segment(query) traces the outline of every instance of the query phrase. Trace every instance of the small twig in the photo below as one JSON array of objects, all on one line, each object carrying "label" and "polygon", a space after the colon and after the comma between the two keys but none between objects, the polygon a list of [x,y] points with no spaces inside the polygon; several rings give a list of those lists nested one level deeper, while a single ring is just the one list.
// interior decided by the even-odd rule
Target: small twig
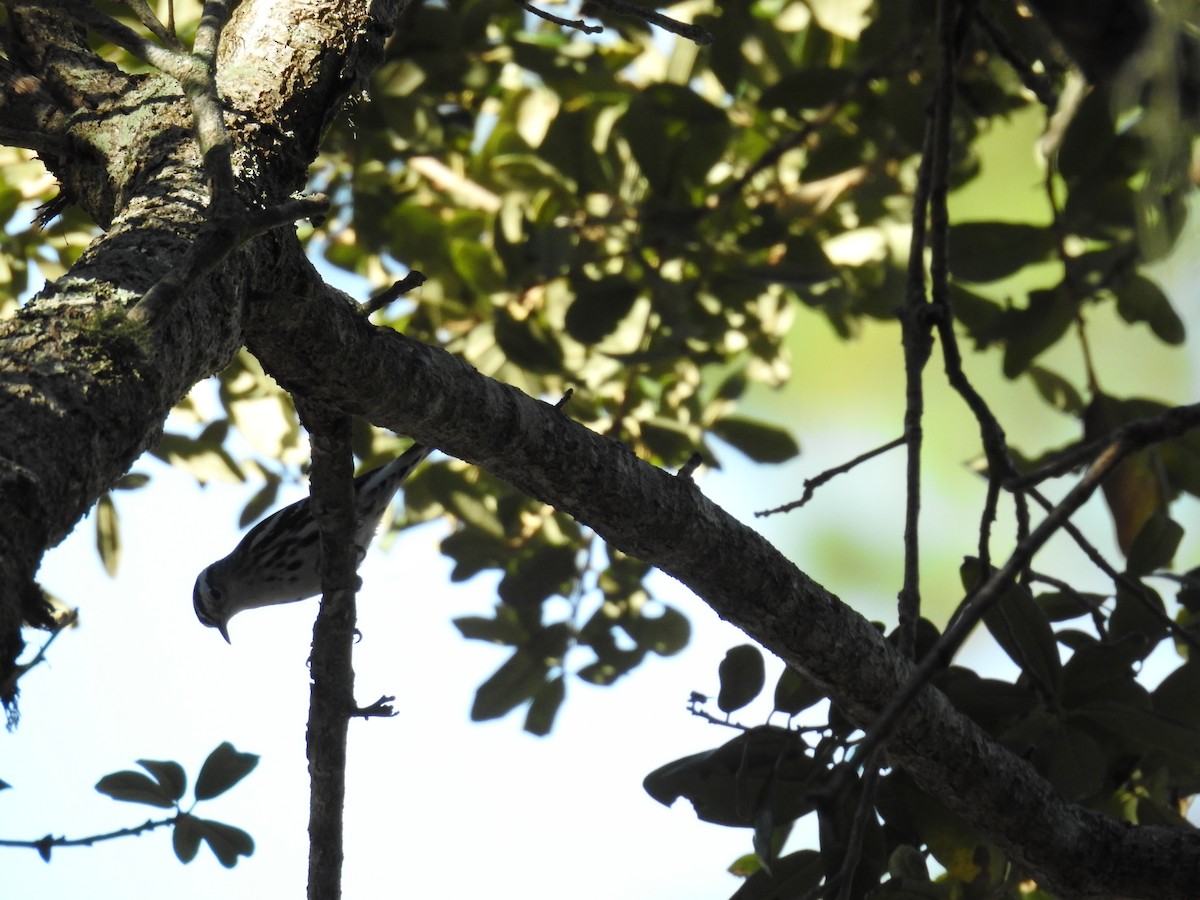
[{"label": "small twig", "polygon": [[815,495],[815,490],[839,475],[847,473],[859,465],[879,455],[901,446],[905,443],[905,438],[902,436],[864,453],[847,462],[826,470],[813,478],[804,480],[804,488],[801,498],[775,508],[756,512],[755,517],[764,517],[778,513],[785,513],[805,505]]},{"label": "small twig", "polygon": [[168,10],[172,19],[167,27],[163,25],[145,0],[124,0],[125,4],[132,10],[145,27],[168,46],[174,49],[182,49],[173,27],[173,9]]},{"label": "small twig", "polygon": [[581,19],[569,20],[540,9],[525,0],[515,0],[519,5],[527,11],[536,16],[565,28],[576,29],[587,34],[595,34],[603,31],[603,27],[589,25]]},{"label": "small twig", "polygon": [[[0,697],[15,697],[18,681],[31,670],[46,660],[48,650],[58,636],[78,622],[79,616],[79,608],[72,608],[57,619],[54,629],[29,662],[14,667],[10,675],[0,688]],[[11,717],[8,723],[10,730],[16,723]]]},{"label": "small twig", "polygon": [[703,461],[702,455],[698,452],[694,452],[676,474],[676,477],[691,481],[694,474]]},{"label": "small twig", "polygon": [[574,388],[567,388],[560,400],[554,404],[554,408],[557,409],[562,410],[572,397],[574,392]]},{"label": "small twig", "polygon": [[99,842],[130,836],[136,836],[161,827],[175,824],[179,817],[178,814],[167,819],[159,820],[148,820],[141,825],[117,830],[112,832],[80,838],[70,839],[63,837],[56,838],[49,835],[36,840],[22,840],[0,839],[0,847],[23,847],[37,850],[42,859],[48,861],[53,847],[90,846]]},{"label": "small twig", "polygon": [[384,695],[366,707],[356,707],[351,714],[352,717],[370,718],[375,717],[393,717],[399,714],[389,705],[397,699],[393,696]]},{"label": "small twig", "polygon": [[[1111,471],[1122,461],[1142,446],[1146,431],[1137,435],[1119,438],[1109,445],[1082,479],[1024,540],[1020,541],[1005,564],[990,575],[914,669],[909,678],[870,725],[858,749],[859,758],[869,759],[871,752],[890,737],[910,702],[934,675],[948,664],[976,625],[1000,598],[1050,537],[1059,530],[1091,496]],[[1188,408],[1200,414],[1200,405]]]},{"label": "small twig", "polygon": [[[1063,529],[1075,542],[1093,564],[1098,568],[1119,587],[1124,589],[1161,625],[1177,639],[1187,644],[1194,650],[1200,650],[1200,639],[1173,619],[1147,596],[1144,587],[1135,579],[1115,569],[1074,524],[1068,521],[1064,524]],[[1050,503],[1037,489],[1031,489],[1029,493],[1037,503],[1046,509],[1052,508]]]},{"label": "small twig", "polygon": [[423,273],[417,270],[411,270],[402,278],[393,283],[390,287],[372,296],[362,307],[364,313],[368,316],[381,309],[400,297],[425,283],[427,279]]},{"label": "small twig", "polygon": [[677,34],[701,46],[710,45],[714,40],[713,35],[704,28],[673,19],[652,9],[621,0],[588,0],[588,5],[597,6],[622,16],[641,19],[664,30]]}]

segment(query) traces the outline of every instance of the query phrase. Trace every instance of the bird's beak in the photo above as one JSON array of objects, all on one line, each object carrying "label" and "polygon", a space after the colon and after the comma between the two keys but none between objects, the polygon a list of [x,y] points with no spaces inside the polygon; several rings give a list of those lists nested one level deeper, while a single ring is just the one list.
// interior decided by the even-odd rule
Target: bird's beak
[{"label": "bird's beak", "polygon": [[221,623],[217,627],[221,635],[227,643],[231,645],[231,641],[227,629],[227,623]]}]

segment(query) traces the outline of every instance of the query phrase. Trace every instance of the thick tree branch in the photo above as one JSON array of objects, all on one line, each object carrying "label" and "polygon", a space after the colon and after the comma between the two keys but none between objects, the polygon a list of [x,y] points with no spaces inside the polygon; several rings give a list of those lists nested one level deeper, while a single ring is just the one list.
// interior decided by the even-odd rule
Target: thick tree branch
[{"label": "thick tree branch", "polygon": [[[825,688],[855,722],[867,727],[913,674],[912,666],[864,619],[807,576],[756,533],[708,501],[694,484],[640,462],[624,447],[550,411],[548,407],[478,373],[448,354],[368,323],[348,297],[336,303],[301,256],[284,269],[298,273],[277,300],[258,304],[248,334],[248,345],[286,388],[340,404],[341,408],[485,468],[529,494],[576,517],[622,551],[651,562],[692,589],[718,613]],[[1146,895],[1145,885],[1156,885],[1157,897],[1191,897],[1200,869],[1200,836],[1180,829],[1132,826],[1067,802],[1027,764],[994,742],[931,687],[920,689],[888,745],[890,763],[906,768],[927,791],[979,827],[1038,875],[1046,887],[1076,896]]]}]

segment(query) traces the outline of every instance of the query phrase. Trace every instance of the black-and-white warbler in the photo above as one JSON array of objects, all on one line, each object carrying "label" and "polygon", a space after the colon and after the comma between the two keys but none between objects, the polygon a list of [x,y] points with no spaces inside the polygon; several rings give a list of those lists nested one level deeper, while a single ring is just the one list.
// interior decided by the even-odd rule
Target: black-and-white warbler
[{"label": "black-and-white warbler", "polygon": [[[194,608],[199,621],[206,626],[216,628],[229,643],[227,628],[231,617],[244,610],[305,599],[321,594],[319,535],[318,525],[311,511],[309,498],[305,498],[276,512],[251,529],[228,556],[208,566],[198,575],[193,594]],[[432,449],[415,443],[400,456],[383,466],[362,474],[354,479],[356,524],[353,538],[358,552],[358,564],[362,561],[387,507],[403,482]]]}]

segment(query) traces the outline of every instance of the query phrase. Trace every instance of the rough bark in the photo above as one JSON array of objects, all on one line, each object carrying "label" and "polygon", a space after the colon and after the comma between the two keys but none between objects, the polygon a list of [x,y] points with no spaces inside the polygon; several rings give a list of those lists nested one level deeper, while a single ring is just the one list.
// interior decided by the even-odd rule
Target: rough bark
[{"label": "rough bark", "polygon": [[[811,579],[756,533],[707,500],[695,485],[638,461],[624,446],[581,428],[562,413],[484,376],[440,350],[371,326],[349,299],[324,285],[290,232],[279,230],[243,246],[151,329],[132,325],[124,313],[182,257],[203,223],[208,189],[190,133],[187,105],[174,83],[163,77],[129,78],[91,60],[79,35],[67,28],[55,37],[46,12],[10,13],[10,25],[28,51],[14,77],[40,77],[19,102],[3,100],[5,137],[28,132],[28,145],[60,151],[50,161],[69,193],[107,229],[72,270],[0,326],[0,421],[0,643],[0,685],[22,647],[17,622],[42,617],[34,576],[39,559],[157,438],[168,410],[193,384],[223,367],[244,342],[284,388],[404,434],[483,467],[591,527],[615,547],[654,564],[689,587],[724,617],[824,687],[853,721],[866,726],[907,677],[911,667],[868,622]],[[1200,837],[1180,829],[1132,826],[1067,803],[1026,764],[997,745],[932,687],[921,692],[889,746],[890,763],[907,769],[923,787],[1025,863],[1050,888],[1064,895],[1189,897],[1200,880]],[[221,93],[229,102],[239,189],[246,204],[273,203],[299,188],[326,121],[375,59],[397,13],[398,3],[358,4],[309,0],[245,0],[225,30],[219,56]]]}]

